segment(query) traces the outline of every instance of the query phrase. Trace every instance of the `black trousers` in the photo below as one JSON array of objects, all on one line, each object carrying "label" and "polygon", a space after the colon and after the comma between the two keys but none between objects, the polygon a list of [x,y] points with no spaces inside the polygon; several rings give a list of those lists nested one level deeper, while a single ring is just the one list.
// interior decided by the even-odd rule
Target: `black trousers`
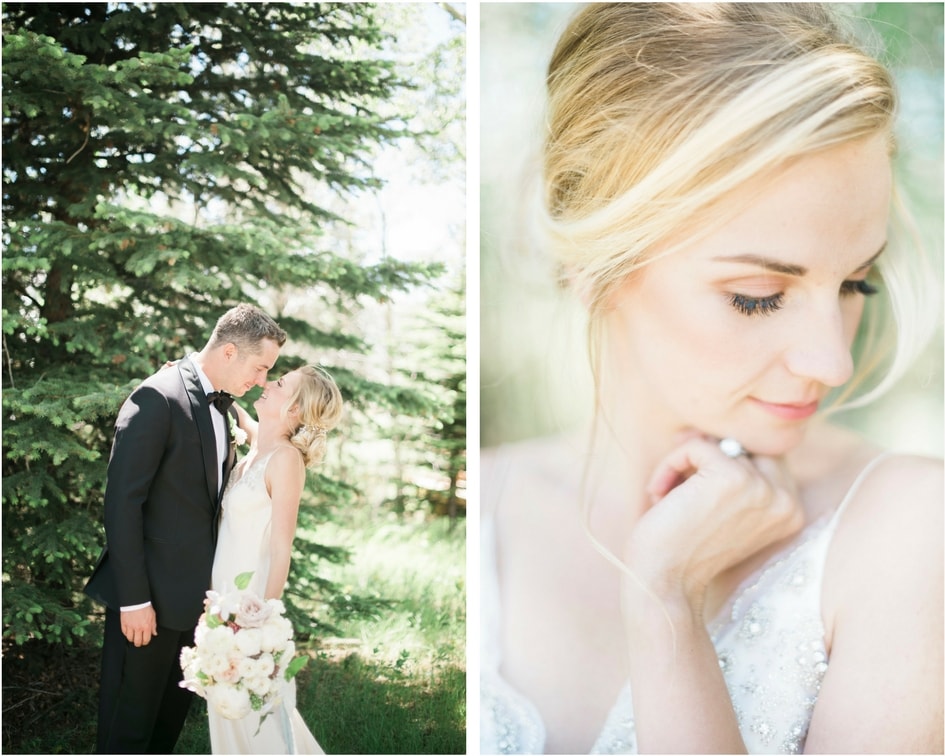
[{"label": "black trousers", "polygon": [[182,678],[179,658],[182,647],[193,644],[194,630],[178,631],[158,626],[158,632],[146,646],[136,647],[121,634],[120,613],[109,609],[106,614],[100,689],[97,752],[116,754],[149,753],[168,754],[172,752],[183,726],[193,694],[177,685]]}]

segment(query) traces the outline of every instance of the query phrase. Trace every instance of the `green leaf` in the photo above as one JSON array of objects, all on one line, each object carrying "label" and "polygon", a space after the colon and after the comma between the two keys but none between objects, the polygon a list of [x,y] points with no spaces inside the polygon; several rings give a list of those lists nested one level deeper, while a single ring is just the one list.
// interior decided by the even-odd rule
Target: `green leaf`
[{"label": "green leaf", "polygon": [[238,590],[246,590],[251,582],[254,572],[251,571],[242,573],[234,579],[234,584]]},{"label": "green leaf", "polygon": [[294,658],[287,667],[285,671],[285,679],[288,681],[293,679],[301,670],[305,668],[309,661],[309,657],[306,655],[301,655]]}]

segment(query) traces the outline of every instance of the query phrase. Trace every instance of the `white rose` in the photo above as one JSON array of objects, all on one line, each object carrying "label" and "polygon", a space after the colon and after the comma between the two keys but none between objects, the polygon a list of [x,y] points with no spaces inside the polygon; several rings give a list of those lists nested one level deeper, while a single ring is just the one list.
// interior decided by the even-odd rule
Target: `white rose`
[{"label": "white rose", "polygon": [[256,661],[256,669],[258,674],[267,677],[271,676],[275,668],[275,663],[271,654],[267,654],[263,653]]},{"label": "white rose", "polygon": [[270,694],[273,689],[272,682],[268,677],[261,675],[257,675],[244,680],[244,685],[251,691],[257,695],[264,698]]},{"label": "white rose", "polygon": [[207,698],[208,704],[213,706],[222,716],[228,719],[239,719],[248,715],[252,710],[249,694],[246,690],[228,685],[217,685],[209,688]]},{"label": "white rose", "polygon": [[236,641],[232,629],[225,625],[221,625],[208,631],[203,639],[202,649],[203,653],[213,656],[220,655],[227,655],[237,651]]},{"label": "white rose", "polygon": [[209,632],[209,628],[206,626],[204,616],[202,616],[195,630],[194,642],[197,647],[200,647],[203,643],[207,633]]},{"label": "white rose", "polygon": [[261,650],[261,631],[257,628],[245,628],[235,634],[236,645],[241,655],[248,657],[255,656],[259,654]]},{"label": "white rose", "polygon": [[280,651],[284,649],[288,641],[288,636],[283,628],[275,624],[267,624],[261,628],[261,649],[267,652]]},{"label": "white rose", "polygon": [[223,675],[229,672],[231,665],[229,658],[225,655],[214,655],[207,659],[204,666],[204,671],[215,680],[221,679]]},{"label": "white rose", "polygon": [[228,658],[226,668],[215,677],[218,681],[231,684],[238,683],[241,677],[239,661],[233,658]]},{"label": "white rose", "polygon": [[274,643],[278,642],[278,634],[269,625],[260,628],[261,634],[260,641],[261,651],[265,653],[271,653],[274,649],[273,647]]},{"label": "white rose", "polygon": [[245,679],[255,676],[257,673],[257,664],[255,659],[249,658],[248,657],[240,660],[239,665],[239,669],[240,677]]},{"label": "white rose", "polygon": [[182,648],[179,659],[180,661],[181,668],[185,670],[190,667],[196,664],[197,660],[197,653],[195,648],[187,646]]},{"label": "white rose", "polygon": [[182,670],[182,679],[179,683],[180,686],[205,697],[205,693],[197,675],[200,669],[197,655],[195,649],[188,647],[183,647],[180,657],[180,662]]}]

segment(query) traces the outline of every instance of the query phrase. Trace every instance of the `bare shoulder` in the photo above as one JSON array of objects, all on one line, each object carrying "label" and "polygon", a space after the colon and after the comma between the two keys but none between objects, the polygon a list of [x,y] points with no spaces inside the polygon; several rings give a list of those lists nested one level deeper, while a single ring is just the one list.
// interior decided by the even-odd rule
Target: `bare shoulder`
[{"label": "bare shoulder", "polygon": [[493,474],[497,468],[503,466],[512,466],[519,470],[535,468],[539,469],[569,456],[573,457],[573,447],[569,435],[556,435],[555,436],[539,437],[485,449],[481,453],[481,465],[483,473]]},{"label": "bare shoulder", "polygon": [[943,461],[919,456],[890,454],[879,459],[860,480],[839,520],[827,558],[822,600],[831,663],[812,722],[808,745],[813,752],[884,753],[942,753],[942,728],[943,598],[945,591],[943,576]]},{"label": "bare shoulder", "polygon": [[942,603],[941,591],[943,559],[945,544],[943,513],[945,501],[945,464],[939,459],[915,455],[888,454],[883,457],[861,478],[838,524],[828,561],[825,589],[826,604],[835,606],[837,614],[856,612],[866,606],[887,603],[887,608],[904,616],[927,609],[930,603]]},{"label": "bare shoulder", "polygon": [[862,478],[850,504],[849,520],[855,528],[876,531],[877,537],[894,532],[917,532],[935,529],[928,534],[941,542],[942,536],[943,494],[945,490],[945,465],[941,459],[915,455],[889,454],[878,460],[875,466]]},{"label": "bare shoulder", "polygon": [[273,452],[267,464],[265,473],[268,484],[285,482],[294,486],[304,481],[305,475],[304,460],[301,452],[293,446],[286,444],[280,444]]},{"label": "bare shoulder", "polygon": [[574,461],[579,457],[578,446],[572,435],[563,434],[552,436],[535,438],[482,450],[480,457],[481,507],[483,513],[490,516],[495,514],[500,502],[514,495],[519,502],[523,492],[531,492],[537,495],[542,489],[550,485],[561,487],[579,466]]}]

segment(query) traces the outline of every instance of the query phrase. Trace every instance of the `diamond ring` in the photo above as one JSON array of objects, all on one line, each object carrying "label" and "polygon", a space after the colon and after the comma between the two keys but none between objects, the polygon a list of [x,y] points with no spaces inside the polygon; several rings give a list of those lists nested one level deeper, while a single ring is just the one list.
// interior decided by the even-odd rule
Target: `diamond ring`
[{"label": "diamond ring", "polygon": [[720,441],[718,445],[723,454],[733,459],[746,455],[747,453],[743,446],[735,438],[725,438]]}]

